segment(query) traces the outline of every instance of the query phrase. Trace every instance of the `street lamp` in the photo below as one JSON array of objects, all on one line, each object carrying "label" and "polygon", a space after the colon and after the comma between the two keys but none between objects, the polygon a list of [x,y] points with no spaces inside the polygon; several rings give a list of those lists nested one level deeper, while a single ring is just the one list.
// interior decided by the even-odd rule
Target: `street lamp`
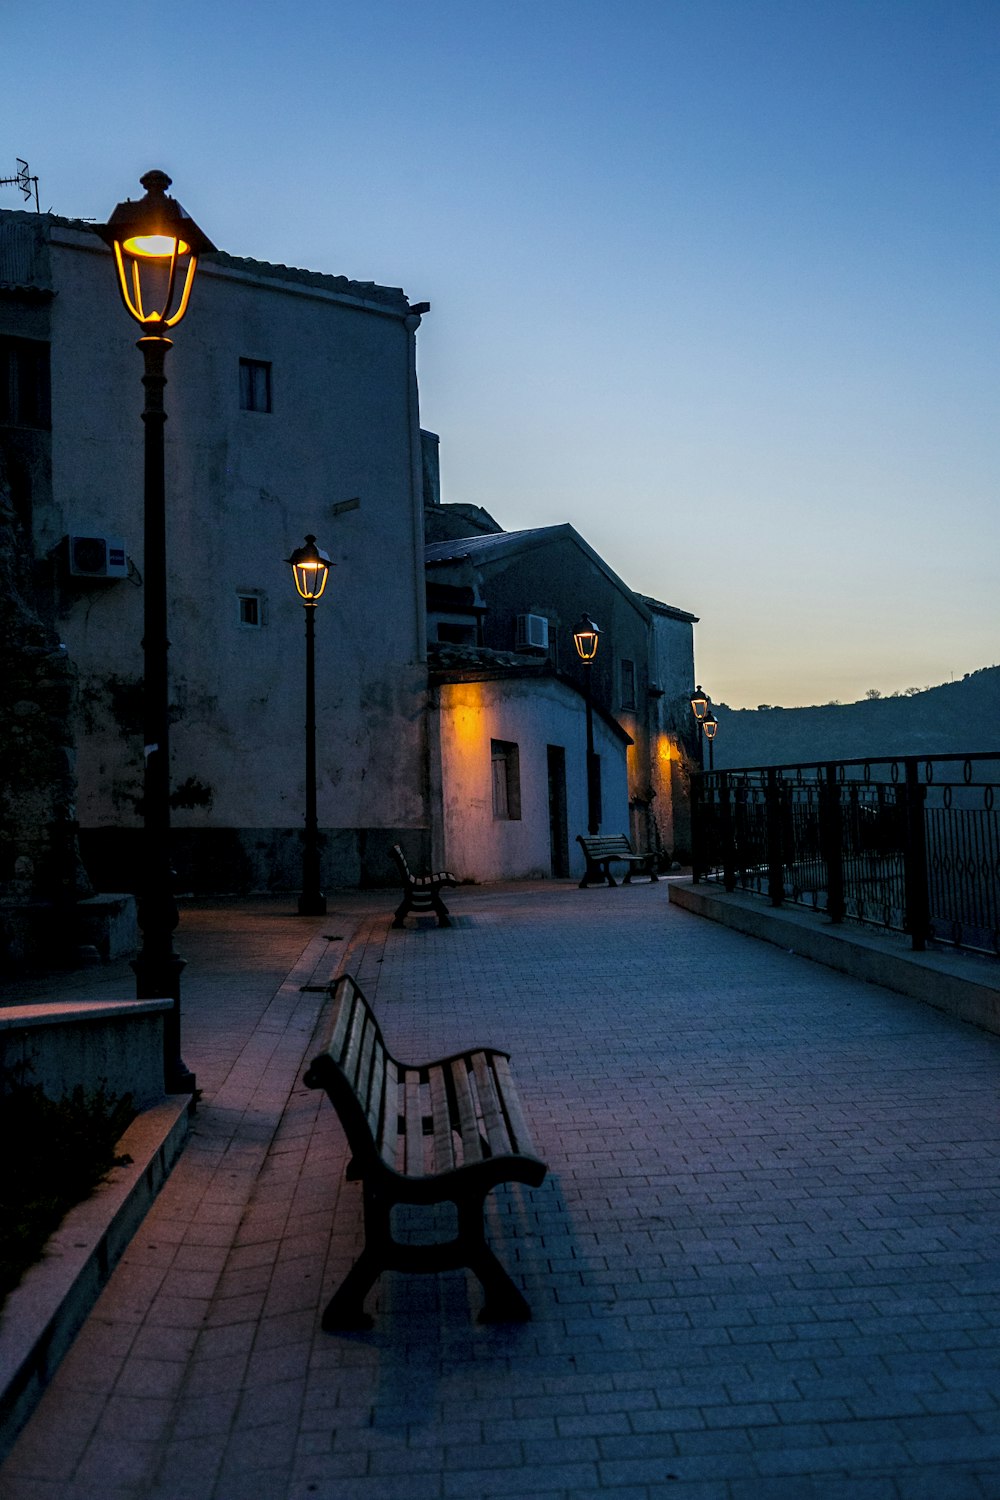
[{"label": "street lamp", "polygon": [[704,720],[709,711],[710,701],[699,684],[695,689],[690,698],[691,706],[695,719],[700,723]]},{"label": "street lamp", "polygon": [[94,228],[114,254],[120,295],[128,313],[144,331],[137,345],[144,358],[144,542],[143,565],[144,611],[143,634],[144,672],[144,865],[137,907],[143,943],[134,964],[137,999],[169,997],[173,1002],[164,1024],[164,1085],[169,1093],[195,1092],[195,1078],[181,1058],[180,976],[185,962],[173,951],[172,934],[179,921],[170,865],[170,798],[165,471],[164,460],[164,364],[172,343],[164,331],[179,324],[187,309],[199,255],[215,248],[177,201],[165,195],[172,180],[160,171],[150,171],[141,180],[146,196],[118,204],[106,224]]},{"label": "street lamp", "polygon": [[286,561],[291,565],[296,589],[305,606],[306,644],[306,800],[302,888],[298,903],[299,915],[325,915],[327,908],[325,896],[321,888],[316,797],[315,649],[314,636],[315,608],[325,589],[332,564],[328,554],[317,547],[315,535],[307,534],[304,546],[296,549]]},{"label": "street lamp", "polygon": [[701,726],[709,745],[709,768],[710,772],[714,771],[714,751],[713,744],[718,728],[718,721],[710,709],[701,720]]},{"label": "street lamp", "polygon": [[594,751],[592,706],[590,676],[591,667],[597,653],[600,633],[599,627],[584,612],[574,631],[574,642],[579,658],[585,667],[585,688],[587,749],[586,756],[587,773],[588,833],[592,836],[597,834],[601,822],[600,796],[597,761]]}]

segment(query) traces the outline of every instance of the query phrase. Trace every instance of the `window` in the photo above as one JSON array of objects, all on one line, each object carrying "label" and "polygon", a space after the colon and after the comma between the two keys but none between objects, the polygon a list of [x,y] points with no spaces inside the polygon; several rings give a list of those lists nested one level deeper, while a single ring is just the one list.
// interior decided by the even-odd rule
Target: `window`
[{"label": "window", "polygon": [[474,624],[462,624],[441,621],[437,625],[437,642],[442,643],[476,646],[476,629]]},{"label": "window", "polygon": [[623,659],[621,663],[621,706],[626,709],[635,709],[636,705],[635,678],[635,670],[634,661]]},{"label": "window", "polygon": [[248,590],[237,593],[238,613],[238,619],[240,627],[255,629],[261,628],[265,622],[265,599],[263,594],[257,591]]},{"label": "window", "polygon": [[48,430],[51,424],[50,412],[49,345],[42,341],[14,338],[0,337],[0,424]]},{"label": "window", "polygon": [[519,754],[517,744],[498,740],[491,741],[493,812],[496,819],[519,820],[521,816],[519,768]]},{"label": "window", "polygon": [[269,362],[241,358],[239,362],[240,388],[240,406],[242,410],[268,413],[272,411],[271,390],[271,366]]}]

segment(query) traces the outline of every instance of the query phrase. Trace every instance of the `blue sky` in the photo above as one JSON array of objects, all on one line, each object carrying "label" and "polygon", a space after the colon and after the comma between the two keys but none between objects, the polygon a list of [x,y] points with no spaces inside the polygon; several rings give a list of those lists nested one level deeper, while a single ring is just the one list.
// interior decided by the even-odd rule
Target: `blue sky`
[{"label": "blue sky", "polygon": [[[423,424],[441,434],[444,499],[482,504],[508,529],[570,521],[631,586],[696,613],[696,673],[714,698],[738,706],[815,703],[932,684],[999,661],[1000,457],[998,328],[1000,5],[996,0],[623,0],[304,0],[292,10],[250,0],[180,0],[153,13],[95,1],[9,0],[2,7],[0,177],[24,156],[39,176],[43,210],[100,219],[155,164],[218,245],[233,252],[394,285],[433,305],[418,335]],[[5,188],[0,203],[20,208],[20,195]]]}]

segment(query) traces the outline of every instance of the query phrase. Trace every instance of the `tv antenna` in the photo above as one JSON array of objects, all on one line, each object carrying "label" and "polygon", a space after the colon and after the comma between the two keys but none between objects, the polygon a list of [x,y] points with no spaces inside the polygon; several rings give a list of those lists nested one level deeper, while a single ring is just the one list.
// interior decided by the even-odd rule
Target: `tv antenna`
[{"label": "tv antenna", "polygon": [[22,192],[26,201],[30,199],[33,190],[36,204],[36,212],[40,212],[38,188],[38,175],[29,175],[28,163],[20,158],[16,158],[18,172],[14,177],[0,178],[0,186],[11,185],[18,187]]}]

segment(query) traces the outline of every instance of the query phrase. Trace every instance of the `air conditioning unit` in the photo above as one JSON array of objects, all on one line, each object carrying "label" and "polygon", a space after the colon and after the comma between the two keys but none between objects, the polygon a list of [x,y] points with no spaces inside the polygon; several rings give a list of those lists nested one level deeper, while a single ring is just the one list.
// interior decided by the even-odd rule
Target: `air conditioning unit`
[{"label": "air conditioning unit", "polygon": [[546,617],[535,614],[524,614],[517,616],[516,644],[517,649],[532,648],[547,650],[549,643],[549,622]]},{"label": "air conditioning unit", "polygon": [[128,575],[128,561],[124,539],[93,535],[68,535],[67,540],[69,574],[74,577],[94,579],[125,579]]}]

